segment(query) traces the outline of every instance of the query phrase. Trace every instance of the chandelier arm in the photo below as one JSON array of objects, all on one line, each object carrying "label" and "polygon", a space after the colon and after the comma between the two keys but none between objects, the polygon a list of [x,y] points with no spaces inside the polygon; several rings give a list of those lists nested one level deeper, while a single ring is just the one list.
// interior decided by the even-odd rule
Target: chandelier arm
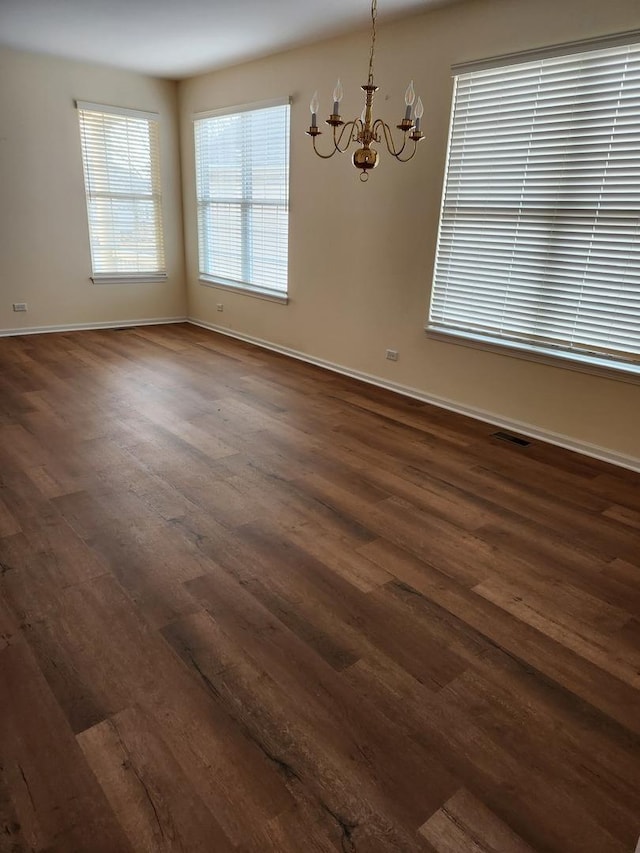
[{"label": "chandelier arm", "polygon": [[[316,134],[311,138],[315,154],[323,159],[331,159],[337,153],[344,153],[348,148],[352,141],[352,133],[357,125],[357,120],[343,124],[339,132],[335,126],[333,129],[333,149],[329,154],[319,151],[316,142]],[[350,130],[346,144],[342,147],[340,147],[345,133]]]},{"label": "chandelier arm", "polygon": [[414,146],[413,144],[413,149],[410,155],[406,157],[401,157],[397,155],[393,155],[399,162],[403,163],[407,162],[412,159],[415,155],[417,150],[417,144],[418,146],[417,140],[413,140]]},{"label": "chandelier arm", "polygon": [[[353,133],[357,125],[357,120],[356,120],[345,123],[342,127],[340,132],[336,137],[336,130],[334,127],[334,144],[337,152],[343,153],[348,149],[353,139]],[[341,143],[344,136],[347,131],[349,131],[346,143],[342,148]]]},{"label": "chandelier arm", "polygon": [[392,132],[388,124],[381,119],[377,119],[373,126],[374,133],[377,127],[382,129],[387,149],[390,154],[402,162],[401,156],[405,149],[407,140],[406,133],[404,136],[402,146],[398,149],[395,148]]},{"label": "chandelier arm", "polygon": [[330,159],[340,150],[334,145],[334,149],[329,154],[325,154],[318,150],[316,143],[316,137],[313,135],[312,140],[313,148],[316,155],[323,159]]}]

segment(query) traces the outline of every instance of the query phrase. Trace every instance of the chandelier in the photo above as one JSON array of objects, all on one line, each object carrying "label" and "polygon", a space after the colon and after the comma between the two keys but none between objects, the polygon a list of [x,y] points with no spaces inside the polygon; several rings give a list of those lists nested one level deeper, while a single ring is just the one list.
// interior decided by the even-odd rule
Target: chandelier
[{"label": "chandelier", "polygon": [[421,98],[416,99],[412,80],[405,93],[406,115],[396,127],[402,132],[401,144],[395,142],[391,127],[381,119],[373,119],[373,98],[379,87],[375,85],[373,68],[376,39],[377,0],[372,0],[371,7],[372,29],[368,76],[367,83],[361,87],[365,94],[365,104],[360,118],[344,123],[339,113],[343,92],[342,81],[338,80],[333,92],[333,111],[325,123],[332,128],[333,140],[333,149],[326,153],[319,151],[316,142],[318,136],[322,133],[317,124],[317,116],[319,108],[318,92],[315,92],[310,104],[311,125],[306,133],[311,137],[315,153],[323,159],[329,159],[337,153],[345,153],[353,142],[359,145],[352,155],[353,165],[360,170],[360,181],[367,181],[370,170],[378,165],[378,152],[371,144],[384,141],[389,154],[401,162],[406,162],[415,156],[418,143],[425,137],[420,128],[424,110]]}]

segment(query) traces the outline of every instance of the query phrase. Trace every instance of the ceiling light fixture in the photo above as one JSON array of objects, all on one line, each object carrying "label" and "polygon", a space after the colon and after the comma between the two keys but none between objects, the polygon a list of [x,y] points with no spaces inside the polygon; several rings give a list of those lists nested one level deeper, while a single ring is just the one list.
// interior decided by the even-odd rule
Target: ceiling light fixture
[{"label": "ceiling light fixture", "polygon": [[[424,109],[420,96],[416,101],[412,80],[405,93],[406,114],[397,128],[403,132],[402,143],[399,147],[395,143],[391,127],[382,120],[373,118],[373,98],[378,89],[374,82],[373,68],[376,39],[377,0],[372,0],[371,7],[372,30],[368,78],[367,83],[361,87],[365,94],[365,105],[360,118],[344,123],[339,113],[343,92],[341,81],[337,81],[333,94],[333,111],[326,122],[333,130],[333,149],[328,153],[323,153],[317,149],[316,139],[322,133],[317,124],[319,104],[317,91],[310,102],[311,124],[307,133],[312,139],[314,152],[323,159],[329,159],[337,153],[344,153],[353,142],[361,146],[355,150],[352,157],[354,166],[360,170],[360,181],[366,181],[370,170],[378,165],[378,151],[371,145],[383,140],[389,153],[400,162],[406,162],[415,156],[418,143],[425,137],[420,127]],[[408,142],[413,141],[413,148]]]}]

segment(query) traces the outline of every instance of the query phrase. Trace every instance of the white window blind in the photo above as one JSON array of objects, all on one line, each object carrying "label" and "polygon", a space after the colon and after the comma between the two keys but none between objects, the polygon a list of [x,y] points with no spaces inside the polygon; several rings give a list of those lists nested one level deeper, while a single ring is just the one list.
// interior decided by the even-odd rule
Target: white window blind
[{"label": "white window blind", "polygon": [[78,102],[78,106],[94,281],[138,279],[154,280],[166,277],[165,268],[161,205],[158,122],[157,115]]},{"label": "white window blind", "polygon": [[288,261],[289,133],[289,103],[253,108],[246,108],[194,119],[195,142],[199,259],[200,276],[205,280],[277,294],[286,294]]},{"label": "white window blind", "polygon": [[483,340],[551,351],[581,359],[612,362],[619,367],[640,361],[640,45],[635,44],[531,61],[499,68],[462,73],[456,77],[446,177],[428,329]]}]

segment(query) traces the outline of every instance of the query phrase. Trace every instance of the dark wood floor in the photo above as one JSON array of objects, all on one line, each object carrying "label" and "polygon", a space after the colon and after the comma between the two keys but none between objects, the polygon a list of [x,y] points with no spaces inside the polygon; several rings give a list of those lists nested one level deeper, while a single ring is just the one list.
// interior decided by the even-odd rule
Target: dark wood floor
[{"label": "dark wood floor", "polygon": [[490,427],[192,327],[178,326],[0,339],[0,850],[99,853],[182,851],[186,853],[385,853],[632,853],[640,830],[640,476],[539,443],[519,448],[492,437]]}]

